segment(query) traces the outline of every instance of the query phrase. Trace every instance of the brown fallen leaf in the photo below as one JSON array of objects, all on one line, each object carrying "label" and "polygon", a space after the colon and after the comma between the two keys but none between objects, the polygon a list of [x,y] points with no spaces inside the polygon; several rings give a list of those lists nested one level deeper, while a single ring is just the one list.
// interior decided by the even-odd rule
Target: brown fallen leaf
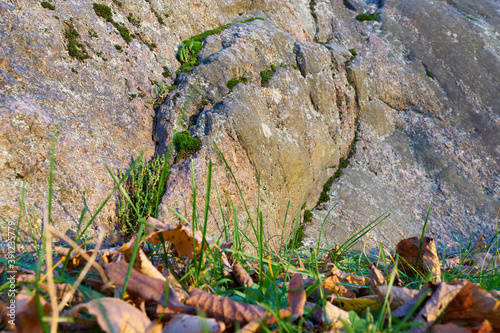
[{"label": "brown fallen leaf", "polygon": [[430,332],[433,333],[471,333],[472,331],[464,327],[462,327],[452,323],[447,323],[449,324],[444,324],[434,325],[430,328]]},{"label": "brown fallen leaf", "polygon": [[[326,301],[324,307],[318,306],[309,317],[310,319],[326,328],[335,330],[339,329],[344,326],[340,319],[350,324],[349,313],[330,303]],[[315,303],[306,302],[305,306],[313,308],[317,307]]]},{"label": "brown fallen leaf", "polygon": [[203,318],[198,316],[183,314],[179,314],[169,321],[169,322],[163,329],[162,333],[176,333],[180,332],[185,333],[192,333],[207,332],[216,333],[223,332],[226,327],[224,323],[216,320],[212,318]]},{"label": "brown fallen leaf", "polygon": [[151,325],[151,321],[146,315],[136,308],[122,300],[117,298],[112,298],[106,297],[93,300],[89,302],[78,305],[64,313],[62,316],[78,318],[79,312],[86,309],[88,313],[96,317],[98,323],[102,330],[106,332],[135,333],[144,332]]},{"label": "brown fallen leaf", "polygon": [[248,323],[255,319],[261,319],[265,318],[267,313],[266,310],[259,306],[234,301],[227,297],[221,297],[217,295],[213,295],[190,286],[189,292],[191,296],[186,302],[186,305],[195,306],[204,310],[207,316],[226,323],[240,322],[242,324]]},{"label": "brown fallen leaf", "polygon": [[288,292],[289,306],[292,313],[299,317],[304,314],[304,305],[306,301],[306,294],[303,281],[301,276],[299,273],[295,273],[290,280]]},{"label": "brown fallen leaf", "polygon": [[339,279],[339,280],[350,284],[357,285],[364,285],[362,286],[368,285],[369,281],[366,277],[353,274],[344,272],[338,268],[333,264],[328,264],[330,272],[332,275],[336,275]]},{"label": "brown fallen leaf", "polygon": [[[31,294],[26,289],[22,289],[19,293],[15,298],[16,302],[16,309],[15,324],[17,332],[30,333],[37,333],[42,332],[42,326],[38,311],[37,306],[36,296]],[[39,298],[41,306],[45,315],[49,315],[51,311],[51,306],[40,295]]]},{"label": "brown fallen leaf", "polygon": [[395,252],[404,260],[400,260],[400,269],[405,271],[408,276],[414,276],[414,271],[409,266],[413,267],[418,271],[426,275],[430,272],[433,276],[432,282],[439,283],[441,280],[441,264],[437,254],[434,239],[427,237],[423,240],[419,255],[420,240],[419,236],[406,239],[402,240],[397,244]]},{"label": "brown fallen leaf", "polygon": [[[336,275],[331,275],[321,282],[321,286],[322,286],[324,290],[326,295],[330,295],[333,297],[338,296],[350,298],[354,298],[356,296],[353,290],[347,288],[341,284],[339,279]],[[312,295],[314,296],[314,292]]]},{"label": "brown fallen leaf", "polygon": [[487,248],[487,245],[486,240],[484,235],[482,235],[476,242],[470,251],[471,252],[478,252],[483,250]]},{"label": "brown fallen leaf", "polygon": [[412,320],[412,321],[422,323],[422,326],[415,326],[410,329],[410,333],[423,333],[428,331],[435,321],[443,312],[446,308],[459,292],[463,289],[463,285],[452,285],[442,282],[438,287],[424,306]]},{"label": "brown fallen leaf", "polygon": [[369,267],[369,271],[370,279],[378,285],[380,286],[382,285],[386,285],[387,283],[386,279],[383,273],[372,263]]},{"label": "brown fallen leaf", "polygon": [[240,263],[239,261],[235,261],[232,267],[233,275],[239,285],[245,287],[249,287],[253,286],[254,283],[250,276]]},{"label": "brown fallen leaf", "polygon": [[[406,288],[402,287],[397,287],[393,286],[390,290],[389,298],[391,309],[395,309],[399,307],[407,302],[415,296],[420,291]],[[377,295],[380,303],[383,303],[389,290],[389,286],[379,286]]]},{"label": "brown fallen leaf", "polygon": [[396,317],[402,318],[408,314],[421,299],[426,298],[430,298],[432,295],[433,289],[432,291],[431,287],[436,287],[433,285],[425,285],[422,289],[417,292],[411,299],[407,301],[395,310],[391,314]]},{"label": "brown fallen leaf", "polygon": [[[133,268],[145,275],[156,278],[161,279],[166,279],[163,275],[151,262],[143,250],[139,248],[139,249],[135,258]],[[125,262],[129,263],[132,255],[135,239],[124,245],[119,251],[124,254]]]},{"label": "brown fallen leaf", "polygon": [[[194,258],[194,252],[199,253],[202,247],[203,235],[200,231],[196,231],[193,236],[193,231],[190,227],[183,225],[172,226],[161,222],[153,218],[149,217],[147,222],[155,226],[159,230],[150,232],[144,241],[156,245],[161,243],[160,234],[163,236],[164,241],[168,241],[172,243],[180,257],[186,257],[190,259]],[[208,248],[208,245],[217,246],[212,240],[206,239],[205,248]],[[194,236],[194,245],[193,242],[193,238]]]},{"label": "brown fallen leaf", "polygon": [[453,322],[457,324],[465,324],[469,326],[480,326],[487,319],[495,331],[500,331],[500,301],[490,293],[470,282],[466,280],[458,280],[453,282],[458,286],[463,287],[453,301],[449,305],[443,318],[443,322]]}]

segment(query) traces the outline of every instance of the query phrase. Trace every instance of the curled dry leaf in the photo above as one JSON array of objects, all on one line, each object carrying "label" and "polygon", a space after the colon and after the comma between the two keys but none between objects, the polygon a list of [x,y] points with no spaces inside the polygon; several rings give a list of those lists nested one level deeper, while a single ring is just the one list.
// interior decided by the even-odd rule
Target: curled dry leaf
[{"label": "curled dry leaf", "polygon": [[482,235],[476,242],[472,248],[470,252],[478,252],[487,248],[487,245],[486,240],[484,235]]},{"label": "curled dry leaf", "polygon": [[383,273],[372,263],[369,267],[369,271],[370,279],[379,286],[384,285],[388,284],[387,283],[386,279]]},{"label": "curled dry leaf", "polygon": [[[201,231],[196,231],[193,236],[193,231],[190,227],[183,225],[172,226],[157,220],[149,216],[147,222],[159,230],[150,232],[144,241],[156,245],[161,243],[160,234],[163,236],[163,240],[171,242],[179,255],[179,256],[191,259],[194,257],[194,250],[197,254],[201,249],[203,238]],[[213,241],[206,239],[206,246],[210,245],[217,246]],[[193,238],[194,236],[194,248],[193,245]]]},{"label": "curled dry leaf", "polygon": [[[319,323],[326,328],[331,329],[338,329],[344,326],[342,325],[341,319],[346,322],[350,324],[349,313],[330,303],[326,302],[324,307],[320,306],[319,305],[309,318],[315,322]],[[315,308],[317,304],[307,302],[305,305],[309,307]]]},{"label": "curled dry leaf", "polygon": [[250,276],[240,263],[239,261],[235,261],[232,267],[233,275],[239,285],[245,287],[249,287],[253,286],[254,283]]},{"label": "curled dry leaf", "polygon": [[428,298],[432,296],[432,291],[429,285],[426,285],[420,290],[409,300],[403,304],[398,308],[392,312],[393,316],[401,318],[405,316],[414,308],[421,298]]},{"label": "curled dry leaf", "polygon": [[410,329],[410,333],[423,333],[428,331],[435,321],[443,312],[450,303],[455,297],[461,291],[463,287],[462,285],[452,285],[442,282],[438,287],[431,297],[420,311],[415,317],[413,321],[424,324],[421,326],[415,326]]},{"label": "curled dry leaf", "polygon": [[414,237],[402,240],[397,244],[395,252],[404,260],[399,261],[401,269],[405,271],[408,276],[414,276],[414,272],[410,266],[414,267],[417,271],[421,272],[425,275],[431,272],[433,276],[433,282],[437,283],[441,281],[441,264],[438,257],[434,239],[428,237],[424,237],[419,254],[420,242],[420,237]]},{"label": "curled dry leaf", "polygon": [[346,311],[354,311],[363,316],[366,312],[366,308],[370,308],[371,313],[375,312],[376,313],[380,312],[381,306],[379,302],[373,294],[372,296],[368,296],[361,298],[356,298],[352,299],[340,297],[337,297],[332,300],[332,304],[337,306]]},{"label": "curled dry leaf", "polygon": [[[66,283],[56,283],[58,284],[54,284],[54,287],[56,292],[56,296],[58,300],[61,300],[64,296],[66,294],[72,289],[70,284]],[[80,303],[84,301],[83,297],[78,290],[76,290],[71,297],[71,299],[67,302],[75,304]],[[46,291],[50,290],[48,284],[44,283],[40,283],[39,286],[42,290]]]},{"label": "curled dry leaf", "polygon": [[266,317],[266,310],[259,306],[234,301],[229,298],[211,294],[193,287],[190,287],[189,292],[191,296],[186,302],[186,305],[195,306],[204,310],[207,315],[208,316],[217,320],[227,323],[239,322],[243,324],[250,322],[255,319],[262,319]]},{"label": "curled dry leaf", "polygon": [[368,285],[369,281],[366,277],[353,274],[347,273],[343,271],[338,268],[333,264],[329,264],[329,269],[332,275],[336,275],[339,279],[339,280],[350,284],[357,285]]},{"label": "curled dry leaf", "polygon": [[[16,308],[15,325],[18,332],[29,333],[37,333],[42,332],[42,326],[38,311],[37,306],[36,296],[29,293],[24,289],[15,297],[16,303]],[[40,303],[42,307],[44,314],[47,315],[51,312],[51,308],[50,304],[45,301],[40,295],[39,297]]]},{"label": "curled dry leaf", "polygon": [[96,299],[91,301],[77,306],[64,313],[64,316],[77,317],[80,311],[87,310],[89,314],[95,316],[99,325],[104,332],[136,333],[143,332],[151,325],[151,321],[146,315],[136,308],[122,300],[117,298],[110,298],[109,297]]},{"label": "curled dry leaf", "polygon": [[487,319],[495,331],[500,331],[500,301],[490,293],[470,282],[466,280],[459,280],[453,283],[463,287],[453,301],[449,305],[443,319],[443,322],[453,322],[459,324],[465,324],[473,326],[480,326],[484,320]]},{"label": "curled dry leaf", "polygon": [[[407,302],[413,298],[420,291],[401,287],[397,287],[393,286],[390,290],[389,298],[391,309],[395,309],[399,307]],[[389,286],[379,286],[378,289],[377,296],[380,303],[383,303],[389,290]]]},{"label": "curled dry leaf", "polygon": [[306,294],[303,281],[301,276],[299,273],[295,273],[290,280],[288,292],[289,305],[292,312],[294,314],[297,316],[302,316],[304,313],[304,305],[306,301]]},{"label": "curled dry leaf", "polygon": [[217,333],[225,331],[225,325],[224,323],[211,318],[203,318],[198,316],[183,314],[179,314],[172,319],[163,329],[162,333],[176,333],[180,332],[185,333],[193,333],[206,332]]},{"label": "curled dry leaf", "polygon": [[339,279],[337,276],[333,275],[326,278],[326,279],[321,282],[321,284],[327,295],[332,295],[333,297],[338,296],[350,298],[354,298],[356,296],[353,290],[347,288],[341,284]]}]

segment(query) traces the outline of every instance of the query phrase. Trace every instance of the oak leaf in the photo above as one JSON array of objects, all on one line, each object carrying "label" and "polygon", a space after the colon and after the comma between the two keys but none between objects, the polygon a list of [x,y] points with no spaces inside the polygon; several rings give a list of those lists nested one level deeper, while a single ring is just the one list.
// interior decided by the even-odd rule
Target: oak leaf
[{"label": "oak leaf", "polygon": [[407,239],[401,240],[396,246],[395,252],[403,259],[400,263],[401,270],[404,270],[408,276],[412,277],[414,274],[413,268],[425,275],[430,272],[433,276],[433,282],[438,284],[441,280],[441,264],[438,257],[434,239],[425,236],[420,247],[420,243],[421,239],[418,237],[413,237]]}]

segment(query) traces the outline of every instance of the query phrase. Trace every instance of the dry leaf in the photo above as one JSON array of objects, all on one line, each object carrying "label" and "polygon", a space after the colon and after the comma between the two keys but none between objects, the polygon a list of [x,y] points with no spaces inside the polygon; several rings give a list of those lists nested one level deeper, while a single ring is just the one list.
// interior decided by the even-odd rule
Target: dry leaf
[{"label": "dry leaf", "polygon": [[472,331],[466,328],[457,325],[452,323],[447,323],[449,324],[439,325],[433,325],[430,329],[430,333],[471,333]]},{"label": "dry leaf", "polygon": [[350,298],[337,297],[332,300],[332,304],[337,306],[341,308],[342,310],[347,311],[354,311],[363,316],[366,312],[366,310],[369,306],[371,313],[377,313],[381,310],[381,305],[375,296],[369,296],[367,297],[350,299]]},{"label": "dry leaf", "polygon": [[416,270],[421,272],[425,275],[431,272],[433,276],[433,282],[437,283],[441,281],[441,264],[437,254],[434,239],[427,237],[424,238],[420,251],[420,255],[419,257],[420,237],[414,237],[402,240],[397,244],[395,252],[404,260],[400,260],[401,269],[405,271],[408,276],[414,276],[413,270],[408,265],[414,266],[418,263]]},{"label": "dry leaf", "polygon": [[[42,332],[42,326],[37,307],[36,295],[31,295],[24,289],[15,297],[16,303],[16,311],[15,324],[17,332],[30,333],[37,333]],[[45,315],[49,315],[51,311],[51,306],[39,295],[39,299],[43,309]]]},{"label": "dry leaf", "polygon": [[306,301],[306,293],[304,288],[304,284],[301,276],[299,273],[295,273],[290,280],[288,292],[289,306],[293,314],[301,317],[304,313],[304,305]]},{"label": "dry leaf", "polygon": [[368,285],[369,281],[366,277],[348,273],[344,272],[338,268],[333,264],[329,264],[329,269],[331,273],[332,274],[337,276],[340,280],[341,281],[351,284],[356,285]]},{"label": "dry leaf", "polygon": [[480,251],[487,248],[487,245],[486,240],[484,235],[482,235],[476,242],[470,251],[471,252],[475,252]]},{"label": "dry leaf", "polygon": [[151,324],[151,320],[146,315],[136,308],[122,300],[117,298],[112,298],[106,297],[93,300],[89,302],[76,306],[65,313],[64,316],[77,317],[79,312],[84,309],[88,311],[88,313],[95,316],[99,325],[103,331],[107,332],[134,333],[144,332]]},{"label": "dry leaf", "polygon": [[259,306],[234,301],[229,298],[210,294],[204,291],[191,287],[189,290],[191,297],[186,301],[186,305],[196,306],[204,310],[207,316],[226,323],[240,322],[241,324],[247,323],[255,319],[262,319],[266,317],[266,310]]},{"label": "dry leaf", "polygon": [[242,266],[239,261],[235,261],[233,264],[232,268],[233,272],[233,275],[240,286],[247,287],[251,287],[254,283],[250,276],[247,272]]},{"label": "dry leaf", "polygon": [[371,280],[379,286],[384,285],[388,284],[387,283],[386,279],[383,273],[372,263],[369,267],[369,273]]},{"label": "dry leaf", "polygon": [[[163,235],[163,239],[172,243],[180,257],[186,257],[190,259],[194,258],[194,250],[197,254],[201,250],[203,235],[199,230],[194,233],[194,245],[193,242],[193,231],[190,227],[182,225],[173,226],[159,221],[153,218],[149,217],[147,221],[148,222],[160,230],[153,231],[146,237],[145,241],[152,244],[156,245],[161,243],[159,234]],[[206,239],[206,248],[209,245],[216,246],[213,241]]]},{"label": "dry leaf", "polygon": [[327,295],[338,296],[350,298],[354,298],[355,294],[353,290],[347,288],[341,284],[339,279],[337,276],[333,275],[326,278],[326,279],[321,282],[321,284]]},{"label": "dry leaf", "polygon": [[486,253],[474,253],[473,257],[476,263],[476,267],[482,270],[490,269],[491,268],[500,266],[500,255],[494,256],[492,254]]},{"label": "dry leaf", "polygon": [[184,314],[179,314],[174,317],[163,329],[162,333],[176,333],[180,332],[185,333],[193,333],[206,332],[217,333],[225,331],[225,324],[214,319],[210,318],[202,318],[202,317]]},{"label": "dry leaf", "polygon": [[486,291],[467,280],[459,280],[455,282],[459,286],[463,286],[459,293],[449,305],[443,319],[443,322],[453,322],[459,324],[465,324],[475,326],[480,326],[486,318],[496,331],[500,331],[500,300],[496,299],[492,294]]},{"label": "dry leaf", "polygon": [[[390,301],[391,309],[396,309],[410,300],[416,295],[417,295],[419,291],[401,287],[397,287],[393,286],[390,290],[389,301]],[[379,286],[377,295],[380,303],[383,303],[386,297],[389,287],[387,286]]]},{"label": "dry leaf", "polygon": [[392,312],[393,316],[401,318],[405,316],[412,310],[419,300],[423,297],[429,298],[432,294],[432,290],[431,290],[429,285],[426,285],[420,290],[409,300],[403,304],[398,308]]},{"label": "dry leaf", "polygon": [[[341,309],[326,301],[324,308],[319,305],[309,318],[314,321],[329,329],[338,329],[344,326],[343,325],[340,319],[344,320],[345,322],[350,323],[349,314],[348,312]],[[317,304],[307,302],[305,305],[309,307],[315,308]],[[324,321],[326,316],[326,322]]]},{"label": "dry leaf", "polygon": [[462,290],[463,286],[461,285],[450,285],[446,283],[442,282],[438,287],[431,297],[420,311],[415,317],[413,321],[422,323],[424,325],[422,326],[411,327],[410,332],[413,333],[427,332],[430,326],[432,326],[435,321],[443,312],[446,308],[453,300],[458,293]]}]

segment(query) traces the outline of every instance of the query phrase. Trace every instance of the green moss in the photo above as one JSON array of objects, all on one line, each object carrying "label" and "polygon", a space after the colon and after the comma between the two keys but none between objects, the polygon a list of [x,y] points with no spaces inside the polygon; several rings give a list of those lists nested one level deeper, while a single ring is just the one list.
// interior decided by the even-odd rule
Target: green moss
[{"label": "green moss", "polygon": [[85,46],[77,41],[77,38],[81,37],[80,36],[80,35],[76,29],[72,28],[69,29],[65,31],[65,36],[68,42],[67,45],[67,50],[70,56],[77,59],[82,61],[86,59],[91,58],[90,57],[87,52]]},{"label": "green moss", "polygon": [[47,1],[43,1],[45,2],[41,2],[41,6],[46,9],[48,9],[54,11],[55,9],[55,5],[53,5],[49,2]]},{"label": "green moss", "polygon": [[113,22],[112,16],[112,12],[110,7],[102,4],[94,3],[93,4],[93,8],[96,14],[101,17],[105,19],[109,22]]},{"label": "green moss", "polygon": [[349,51],[353,57],[356,57],[358,55],[355,49],[354,48],[350,48],[352,49],[349,49]]},{"label": "green moss", "polygon": [[135,18],[132,14],[133,13],[129,13],[128,17],[127,15],[127,20],[134,26],[138,28],[142,27],[141,26],[141,23],[139,19]]},{"label": "green moss", "polygon": [[434,79],[434,75],[430,70],[426,68],[426,75],[432,79]]},{"label": "green moss", "polygon": [[206,106],[210,104],[208,100],[202,100],[201,104],[202,106]]},{"label": "green moss", "polygon": [[119,45],[115,45],[115,47],[114,45],[115,49],[119,51],[120,52],[122,52],[122,47]]},{"label": "green moss", "polygon": [[175,72],[178,73],[183,72],[187,72],[191,71],[193,66],[194,67],[199,64],[197,58],[198,54],[203,46],[202,40],[211,35],[220,33],[224,29],[228,28],[229,25],[226,24],[216,29],[210,30],[200,34],[194,36],[189,39],[183,41],[179,50],[176,55],[177,60],[181,63],[181,67]]},{"label": "green moss", "polygon": [[248,83],[248,77],[241,77],[237,79],[232,79],[228,81],[226,86],[229,88],[230,92],[231,92],[234,87],[239,83],[245,84]]},{"label": "green moss", "polygon": [[[131,201],[137,209],[140,209],[141,217],[155,216],[157,196],[161,199],[165,191],[165,185],[169,172],[167,155],[161,157],[157,157],[147,164],[142,155],[138,158],[134,167],[125,183],[125,188]],[[122,226],[122,230],[126,230],[127,235],[137,231],[139,224],[139,218],[126,197],[120,195],[117,205],[117,214]],[[126,172],[122,171],[119,176],[123,177]],[[163,170],[164,176],[161,176]]]},{"label": "green moss", "polygon": [[296,42],[294,43],[293,52],[294,54],[297,53],[297,46],[296,48],[297,44]]},{"label": "green moss", "polygon": [[165,78],[167,78],[171,77],[171,74],[168,68],[169,67],[163,66],[162,69],[163,69],[162,76]]},{"label": "green moss", "polygon": [[261,84],[264,85],[270,81],[273,75],[274,74],[272,70],[264,70],[260,72],[261,80]]},{"label": "green moss", "polygon": [[309,4],[310,10],[312,15],[314,15],[315,9],[316,4],[317,4],[315,0],[311,0],[310,2],[309,0]]},{"label": "green moss", "polygon": [[465,15],[465,17],[473,21],[477,21],[478,20],[474,18],[470,15],[469,14]]},{"label": "green moss", "polygon": [[297,70],[299,69],[297,65],[295,64],[288,64],[282,63],[281,62],[280,67],[285,68],[283,67],[291,66],[295,69]]},{"label": "green moss", "polygon": [[157,44],[153,42],[154,43],[146,43],[146,44],[150,50],[151,51],[155,51],[153,50],[157,48]]},{"label": "green moss", "polygon": [[108,6],[96,3],[93,3],[93,8],[96,14],[112,24],[119,32],[122,38],[129,44],[132,39],[130,32],[124,25],[114,21],[112,18],[112,12],[110,7]]},{"label": "green moss", "polygon": [[308,223],[312,221],[313,212],[312,214],[311,210],[305,210],[304,212],[303,223]]},{"label": "green moss", "polygon": [[360,14],[356,16],[356,19],[361,22],[366,21],[376,21],[380,22],[379,13],[377,12],[373,12],[375,13],[367,14]]},{"label": "green moss", "polygon": [[270,66],[273,71],[276,71],[276,65],[272,64]]},{"label": "green moss", "polygon": [[201,142],[197,137],[192,137],[189,131],[184,131],[176,134],[173,139],[173,142],[179,158],[185,158],[190,155],[200,150],[201,146]]},{"label": "green moss", "polygon": [[265,21],[265,19],[261,17],[253,17],[255,18],[250,18],[243,21],[237,22],[240,23],[245,23],[257,20],[260,20]]}]

